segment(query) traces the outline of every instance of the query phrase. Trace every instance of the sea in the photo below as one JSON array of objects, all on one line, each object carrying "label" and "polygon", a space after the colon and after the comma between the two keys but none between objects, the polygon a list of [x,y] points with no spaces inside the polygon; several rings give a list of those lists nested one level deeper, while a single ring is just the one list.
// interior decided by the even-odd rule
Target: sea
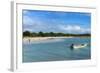
[{"label": "sea", "polygon": [[[75,37],[71,38],[58,38],[45,40],[37,41],[33,42],[33,40],[31,43],[31,41],[27,43],[23,42],[22,43],[22,59],[23,63],[34,62],[40,62],[55,61],[64,61],[79,60],[84,60],[91,59],[91,38],[89,37]],[[87,46],[83,47],[84,48],[72,49],[71,46],[73,44],[87,44]]]}]

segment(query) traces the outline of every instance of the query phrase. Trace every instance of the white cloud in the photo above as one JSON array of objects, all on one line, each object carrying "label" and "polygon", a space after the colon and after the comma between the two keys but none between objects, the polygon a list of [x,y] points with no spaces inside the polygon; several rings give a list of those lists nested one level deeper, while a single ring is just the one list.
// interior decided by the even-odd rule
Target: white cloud
[{"label": "white cloud", "polygon": [[28,25],[28,26],[32,25],[37,26],[35,25],[39,25],[43,22],[38,19],[39,18],[34,17],[24,16],[23,19],[23,25]]},{"label": "white cloud", "polygon": [[31,12],[27,10],[23,10],[23,14],[26,15],[30,13]]},{"label": "white cloud", "polygon": [[23,19],[23,24],[26,25],[33,25],[34,21],[29,17],[28,16],[24,16]]},{"label": "white cloud", "polygon": [[59,29],[60,27],[60,29],[65,31],[69,33],[90,33],[90,28],[84,28],[78,25],[60,25]]},{"label": "white cloud", "polygon": [[50,30],[53,26],[50,25],[45,23],[46,22],[42,21],[38,18],[34,17],[34,19],[32,16],[32,18],[28,16],[24,16],[23,19],[23,30],[26,31],[24,30],[33,31],[45,31]]},{"label": "white cloud", "polygon": [[60,26],[62,27],[60,28],[68,31],[69,30],[80,30],[81,29],[80,26],[75,25],[71,26],[73,25],[68,25],[64,26]]}]

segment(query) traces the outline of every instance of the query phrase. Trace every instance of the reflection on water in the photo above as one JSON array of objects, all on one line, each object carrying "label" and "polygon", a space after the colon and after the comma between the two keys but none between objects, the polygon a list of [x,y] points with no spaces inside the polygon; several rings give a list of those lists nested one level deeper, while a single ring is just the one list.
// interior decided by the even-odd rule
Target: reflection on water
[{"label": "reflection on water", "polygon": [[[91,51],[90,47],[91,49],[90,45],[91,46],[90,42],[91,42],[90,38],[65,38],[61,39],[56,39],[41,41],[34,42],[28,43],[23,43],[23,62],[35,62],[50,61],[56,61],[71,60],[77,60],[90,59],[91,57]],[[71,48],[71,45],[74,44],[86,44],[84,43],[88,43],[88,45],[84,47],[77,49]]]}]

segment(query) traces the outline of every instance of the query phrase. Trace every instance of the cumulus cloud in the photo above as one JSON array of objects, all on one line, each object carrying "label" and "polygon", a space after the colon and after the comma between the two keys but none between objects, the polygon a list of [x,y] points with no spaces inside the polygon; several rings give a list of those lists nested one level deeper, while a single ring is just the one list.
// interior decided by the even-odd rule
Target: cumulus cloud
[{"label": "cumulus cloud", "polygon": [[78,25],[60,25],[59,27],[60,29],[65,31],[69,33],[90,33],[90,28],[84,28]]},{"label": "cumulus cloud", "polygon": [[24,16],[23,19],[23,25],[32,25],[34,22],[30,17],[26,16]]},{"label": "cumulus cloud", "polygon": [[36,32],[42,31],[46,32],[56,29],[56,28],[48,23],[48,24],[44,21],[42,21],[38,18],[36,18],[32,17],[32,18],[28,16],[24,16],[23,19],[23,30],[26,31],[26,30]]}]

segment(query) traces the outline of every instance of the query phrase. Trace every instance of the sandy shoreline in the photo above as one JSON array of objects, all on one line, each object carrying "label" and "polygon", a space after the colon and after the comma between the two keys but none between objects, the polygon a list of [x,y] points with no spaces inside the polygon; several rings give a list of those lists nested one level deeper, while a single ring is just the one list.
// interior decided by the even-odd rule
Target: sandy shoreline
[{"label": "sandy shoreline", "polygon": [[[43,41],[47,41],[58,40],[66,38],[75,38],[73,37],[24,37],[23,40],[23,42],[36,42]],[[82,38],[87,38],[85,37],[79,37]]]},{"label": "sandy shoreline", "polygon": [[30,42],[41,41],[50,40],[57,39],[70,38],[74,38],[72,37],[24,37],[23,40],[23,42]]}]

